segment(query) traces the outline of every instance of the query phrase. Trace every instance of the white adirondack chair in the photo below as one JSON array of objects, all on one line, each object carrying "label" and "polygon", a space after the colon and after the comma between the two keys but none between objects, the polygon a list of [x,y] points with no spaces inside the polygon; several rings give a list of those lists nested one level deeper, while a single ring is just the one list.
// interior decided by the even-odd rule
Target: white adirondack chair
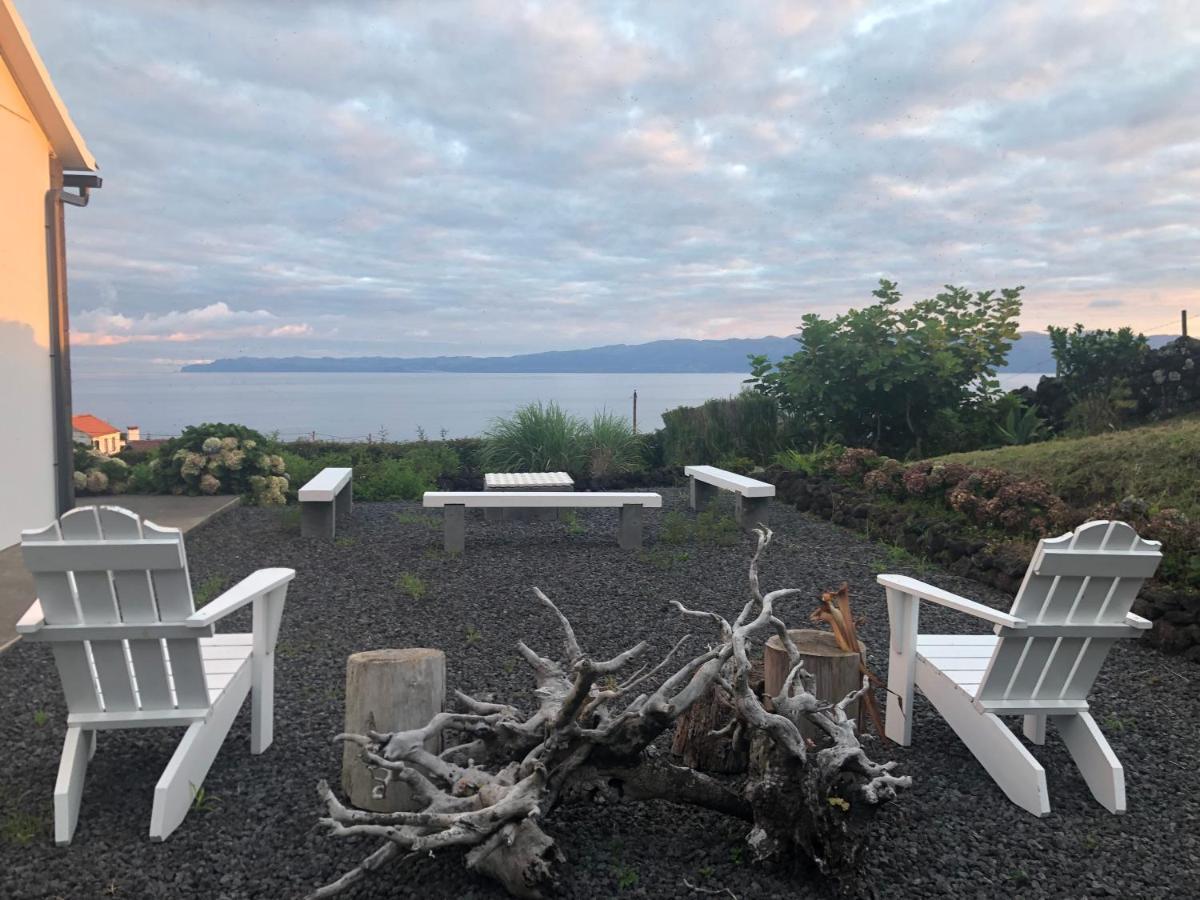
[{"label": "white adirondack chair", "polygon": [[[38,599],[16,626],[26,639],[51,642],[68,708],[68,725],[54,795],[55,841],[68,845],[76,827],[87,764],[95,750],[97,730],[187,726],[186,733],[156,785],[149,837],[162,841],[182,822],[249,690],[253,687],[250,752],[260,754],[272,743],[273,654],[288,585],[296,572],[282,568],[259,570],[199,610],[194,612],[182,533],[177,529],[159,527],[120,507],[84,507],[68,512],[45,529],[22,532],[24,563],[34,576]],[[253,634],[214,634],[213,623],[253,601]]]},{"label": "white adirondack chair", "polygon": [[[886,736],[906,747],[911,741],[913,687],[919,687],[1008,797],[1018,805],[1041,817],[1051,812],[1044,769],[998,716],[1024,715],[1023,733],[1033,744],[1044,744],[1047,720],[1051,720],[1096,799],[1114,814],[1126,811],[1123,769],[1088,710],[1087,695],[1115,639],[1136,636],[1153,623],[1129,612],[1141,584],[1155,572],[1161,557],[1159,543],[1143,540],[1124,522],[1092,521],[1061,537],[1040,540],[1009,615],[902,575],[879,575],[878,580],[886,589],[891,635],[886,722]],[[995,623],[994,636],[918,634],[918,605],[922,599]]]}]

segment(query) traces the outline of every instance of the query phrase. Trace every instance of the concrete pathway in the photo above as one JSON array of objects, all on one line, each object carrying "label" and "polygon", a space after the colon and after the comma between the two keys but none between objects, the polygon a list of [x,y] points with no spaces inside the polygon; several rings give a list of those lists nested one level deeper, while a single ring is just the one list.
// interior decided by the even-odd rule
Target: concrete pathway
[{"label": "concrete pathway", "polygon": [[[124,507],[164,527],[176,527],[186,533],[220,513],[235,506],[241,498],[235,496],[209,496],[195,497],[162,495],[121,495],[79,498],[75,506],[115,505]],[[35,594],[32,578],[23,566],[20,544],[0,550],[0,653],[19,638],[15,630],[16,623],[34,600]]]}]

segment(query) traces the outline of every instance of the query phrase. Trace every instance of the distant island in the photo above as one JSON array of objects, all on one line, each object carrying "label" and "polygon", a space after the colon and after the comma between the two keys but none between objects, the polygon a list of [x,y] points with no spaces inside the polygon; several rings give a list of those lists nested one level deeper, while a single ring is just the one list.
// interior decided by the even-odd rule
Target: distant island
[{"label": "distant island", "polygon": [[[551,351],[510,356],[370,357],[238,357],[186,365],[180,371],[194,373],[591,373],[729,373],[748,372],[747,356],[760,353],[775,361],[798,350],[795,338],[769,336],[764,338],[708,340],[672,339],[631,345],[620,344],[575,350]],[[1010,351],[1006,373],[1050,373],[1055,369],[1048,335],[1041,332],[1022,332]],[[1159,346],[1171,340],[1172,336],[1150,336],[1151,346]]]}]

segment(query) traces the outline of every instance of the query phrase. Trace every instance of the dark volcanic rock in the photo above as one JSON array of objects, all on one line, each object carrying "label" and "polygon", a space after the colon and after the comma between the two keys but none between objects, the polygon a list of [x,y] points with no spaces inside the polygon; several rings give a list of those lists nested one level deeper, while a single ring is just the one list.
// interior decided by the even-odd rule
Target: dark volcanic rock
[{"label": "dark volcanic rock", "polygon": [[[187,542],[194,583],[219,575],[231,582],[262,566],[293,566],[299,572],[290,592],[277,654],[275,743],[263,756],[250,756],[247,712],[242,712],[205,783],[214,808],[192,813],[170,840],[156,845],[147,838],[152,791],[182,732],[155,730],[102,732],[90,771],[73,846],[57,849],[50,838],[51,800],[66,714],[51,654],[43,644],[20,643],[0,656],[0,898],[291,899],[339,875],[374,847],[371,842],[328,839],[317,827],[316,780],[337,780],[342,752],[330,742],[342,725],[345,658],[355,650],[433,645],[447,651],[447,685],[531,705],[532,683],[514,648],[518,638],[553,653],[562,643],[554,621],[532,601],[531,585],[542,587],[569,614],[586,649],[606,656],[646,637],[657,656],[690,630],[698,653],[709,636],[669,610],[672,597],[733,616],[745,600],[750,537],[731,547],[658,544],[659,511],[647,512],[647,550],[628,554],[616,548],[613,511],[579,511],[575,523],[468,523],[466,555],[448,560],[441,552],[440,518],[412,504],[360,504],[336,543],[303,540],[280,512],[242,507],[190,534]],[[1038,820],[1009,803],[927,702],[917,699],[912,748],[868,746],[875,758],[895,758],[916,785],[875,819],[864,871],[835,887],[842,897],[1164,897],[1188,896],[1200,865],[1200,769],[1196,732],[1200,703],[1194,669],[1142,642],[1118,641],[1093,693],[1093,711],[1126,768],[1130,813],[1113,817],[1095,803],[1055,734],[1035,754],[1047,768],[1054,812]],[[565,897],[697,897],[682,880],[746,898],[827,897],[835,888],[805,869],[797,873],[748,867],[743,823],[662,802],[623,806],[562,806],[545,821],[571,862]],[[879,545],[779,503],[770,513],[779,538],[761,567],[764,586],[805,589],[779,610],[786,621],[801,628],[822,592],[848,580],[855,610],[867,619],[860,630],[878,674],[886,675],[888,628],[883,593],[874,580],[887,555]],[[392,868],[344,895],[353,898],[500,898],[497,886],[466,874],[458,855],[447,853]],[[939,572],[921,575],[943,587],[1005,609],[1012,600],[995,590]],[[986,632],[978,622],[928,605],[920,612],[923,630]],[[395,587],[402,572],[417,574],[429,587],[419,601]],[[666,511],[685,509],[682,492],[668,489]],[[18,825],[29,821],[37,834],[21,844]],[[248,628],[245,615],[225,629]]]}]

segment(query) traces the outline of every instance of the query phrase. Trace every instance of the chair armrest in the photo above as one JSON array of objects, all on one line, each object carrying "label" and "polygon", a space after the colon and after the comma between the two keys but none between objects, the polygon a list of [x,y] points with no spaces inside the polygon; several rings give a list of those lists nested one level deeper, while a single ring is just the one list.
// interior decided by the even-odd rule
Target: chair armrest
[{"label": "chair armrest", "polygon": [[1125,621],[1128,626],[1141,630],[1151,629],[1153,626],[1153,621],[1132,613],[1127,613]]},{"label": "chair armrest", "polygon": [[883,574],[877,577],[877,582],[883,586],[943,606],[963,612],[1008,628],[1023,629],[1027,624],[1024,620],[993,609],[987,606],[909,577],[901,575]]},{"label": "chair armrest", "polygon": [[40,600],[35,600],[23,615],[16,625],[16,631],[20,634],[33,634],[42,628],[45,624],[45,619]]},{"label": "chair armrest", "polygon": [[188,626],[199,627],[210,626],[215,622],[268,593],[290,582],[295,576],[295,570],[286,568],[270,568],[256,571],[184,620]]}]

